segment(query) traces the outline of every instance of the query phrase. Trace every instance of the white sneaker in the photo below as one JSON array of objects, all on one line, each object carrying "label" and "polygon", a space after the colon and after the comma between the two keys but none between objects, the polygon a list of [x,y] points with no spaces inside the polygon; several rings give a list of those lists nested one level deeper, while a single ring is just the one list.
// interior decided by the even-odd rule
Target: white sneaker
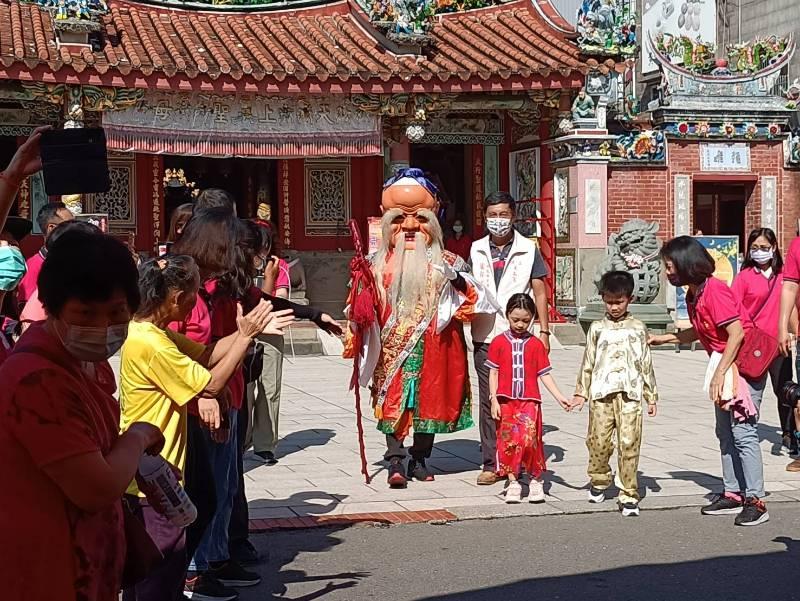
[{"label": "white sneaker", "polygon": [[601,503],[605,501],[605,491],[591,487],[588,492],[588,501],[591,503]]},{"label": "white sneaker", "polygon": [[540,503],[545,501],[545,494],[543,488],[543,483],[539,480],[532,477],[530,482],[529,491],[528,501],[531,503]]},{"label": "white sneaker", "polygon": [[640,512],[638,504],[630,503],[620,504],[621,512],[623,517],[636,517],[640,515]]},{"label": "white sneaker", "polygon": [[522,489],[520,484],[516,481],[510,483],[506,490],[505,499],[506,504],[519,504],[521,501]]}]

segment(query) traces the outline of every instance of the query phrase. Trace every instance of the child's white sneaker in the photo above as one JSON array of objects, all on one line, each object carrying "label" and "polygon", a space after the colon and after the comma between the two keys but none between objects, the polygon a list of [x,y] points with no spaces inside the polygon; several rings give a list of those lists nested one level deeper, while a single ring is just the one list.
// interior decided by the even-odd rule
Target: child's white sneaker
[{"label": "child's white sneaker", "polygon": [[528,501],[531,503],[540,503],[545,501],[545,495],[543,487],[543,483],[539,480],[532,477],[530,483],[529,488],[529,492]]},{"label": "child's white sneaker", "polygon": [[522,494],[522,487],[518,481],[514,481],[509,484],[506,490],[505,499],[506,504],[518,504],[521,502]]},{"label": "child's white sneaker", "polygon": [[592,486],[588,492],[588,501],[591,503],[601,503],[605,501],[605,491],[593,487]]},{"label": "child's white sneaker", "polygon": [[640,514],[639,506],[635,503],[627,502],[625,503],[620,503],[620,507],[621,511],[623,517],[638,517]]}]

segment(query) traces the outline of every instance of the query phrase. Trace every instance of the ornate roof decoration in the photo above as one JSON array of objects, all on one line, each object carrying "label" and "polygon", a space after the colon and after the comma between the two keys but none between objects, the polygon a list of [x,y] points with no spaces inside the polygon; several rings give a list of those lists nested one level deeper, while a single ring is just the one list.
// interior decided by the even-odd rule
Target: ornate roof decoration
[{"label": "ornate roof decoration", "polygon": [[468,81],[479,84],[491,79],[512,80],[519,89],[536,89],[536,82],[544,80],[540,87],[574,86],[590,68],[613,69],[616,65],[581,59],[579,48],[564,34],[551,28],[527,0],[519,0],[494,8],[438,16],[429,34],[432,42],[419,56],[397,53],[384,44],[350,4],[341,0],[320,8],[277,12],[210,12],[168,9],[122,0],[109,0],[109,13],[102,18],[103,37],[95,48],[58,46],[51,13],[35,5],[10,0],[0,3],[0,61],[5,68],[28,72],[32,78],[66,69],[76,72],[92,71],[101,75],[122,76],[128,85],[155,86],[152,76],[158,76],[158,86],[163,90],[197,78],[254,89],[292,85],[296,89],[321,84],[347,86],[352,93],[361,92],[361,82],[390,86],[429,82],[443,91]]},{"label": "ornate roof decoration", "polygon": [[667,33],[659,33],[654,40],[655,50],[663,57],[667,57],[670,62],[672,58],[681,58],[685,69],[699,75],[708,75],[719,77],[754,74],[779,62],[794,46],[791,38],[772,36],[765,38],[757,38],[746,43],[727,45],[725,51],[726,58],[715,58],[715,45],[698,39],[692,39],[685,35],[677,36]]},{"label": "ornate roof decoration", "polygon": [[583,52],[588,55],[611,56],[631,56],[636,54],[638,50],[636,28],[636,14],[630,10],[630,3],[625,0],[583,0],[577,12],[578,45]]}]

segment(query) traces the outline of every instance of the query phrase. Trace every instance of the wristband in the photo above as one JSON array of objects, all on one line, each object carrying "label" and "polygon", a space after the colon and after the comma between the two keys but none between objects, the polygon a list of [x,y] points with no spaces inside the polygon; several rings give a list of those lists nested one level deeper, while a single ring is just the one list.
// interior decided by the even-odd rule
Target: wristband
[{"label": "wristband", "polygon": [[540,330],[539,334],[544,334],[550,336],[551,334],[552,333],[548,330]]}]

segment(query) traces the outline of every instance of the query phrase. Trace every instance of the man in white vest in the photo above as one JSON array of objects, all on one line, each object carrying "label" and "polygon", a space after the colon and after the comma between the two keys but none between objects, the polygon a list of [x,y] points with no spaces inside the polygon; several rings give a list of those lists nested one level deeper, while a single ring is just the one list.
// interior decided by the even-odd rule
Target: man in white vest
[{"label": "man in white vest", "polygon": [[537,311],[540,329],[539,336],[549,353],[550,346],[549,339],[548,303],[546,286],[543,280],[548,274],[547,268],[535,243],[517,232],[512,226],[515,215],[515,202],[513,197],[505,192],[494,192],[485,199],[485,217],[489,235],[474,242],[471,248],[470,261],[475,279],[487,290],[492,292],[500,308],[497,313],[476,315],[471,324],[475,364],[479,382],[480,417],[479,424],[482,453],[483,470],[476,481],[480,485],[491,485],[498,481],[496,473],[496,423],[491,414],[491,405],[489,395],[489,370],[485,365],[489,345],[495,337],[510,328],[505,316],[505,307],[510,297],[517,293],[530,294],[534,299]]}]

